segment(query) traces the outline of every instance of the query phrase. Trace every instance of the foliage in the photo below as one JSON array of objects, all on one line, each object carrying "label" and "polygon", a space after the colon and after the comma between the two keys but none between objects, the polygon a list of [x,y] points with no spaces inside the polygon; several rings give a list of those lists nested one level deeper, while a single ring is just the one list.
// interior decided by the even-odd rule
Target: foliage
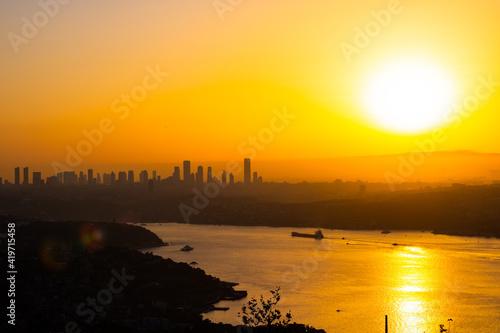
[{"label": "foliage", "polygon": [[270,326],[286,327],[290,322],[292,317],[290,311],[286,313],[285,318],[282,319],[282,314],[276,307],[281,298],[280,292],[280,287],[277,287],[276,290],[271,290],[272,298],[265,300],[261,294],[260,300],[253,298],[245,305],[242,308],[242,312],[238,313],[238,314],[242,319],[245,325],[256,327],[261,325]]},{"label": "foliage", "polygon": [[442,324],[439,325],[440,329],[440,333],[442,333],[446,332],[451,333],[450,322],[453,322],[453,318],[452,320],[451,318],[447,320],[448,322],[448,329],[444,328],[444,326],[446,325]]}]

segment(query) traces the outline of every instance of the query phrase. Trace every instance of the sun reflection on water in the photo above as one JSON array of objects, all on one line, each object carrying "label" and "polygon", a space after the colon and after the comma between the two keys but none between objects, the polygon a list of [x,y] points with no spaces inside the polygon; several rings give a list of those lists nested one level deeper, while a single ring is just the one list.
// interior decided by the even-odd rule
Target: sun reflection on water
[{"label": "sun reflection on water", "polygon": [[403,332],[424,332],[429,327],[428,318],[428,314],[431,309],[430,298],[429,294],[435,282],[433,275],[434,268],[431,266],[430,255],[425,249],[417,247],[401,247],[394,253],[393,262],[393,270],[392,275],[394,283],[392,293],[393,304],[392,305],[392,319],[397,327],[392,331]]}]

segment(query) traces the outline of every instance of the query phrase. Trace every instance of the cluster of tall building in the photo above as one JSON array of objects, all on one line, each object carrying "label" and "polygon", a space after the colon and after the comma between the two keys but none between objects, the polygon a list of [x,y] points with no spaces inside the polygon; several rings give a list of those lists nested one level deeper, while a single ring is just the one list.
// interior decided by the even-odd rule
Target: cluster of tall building
[{"label": "cluster of tall building", "polygon": [[[204,170],[203,166],[198,166],[195,174],[191,172],[191,162],[187,160],[183,162],[183,177],[182,181],[185,183],[200,185],[202,185],[205,183],[204,174]],[[214,179],[221,182],[223,184],[230,183],[228,184],[233,184],[235,175],[231,171],[229,174],[229,179],[226,171],[224,169],[218,176],[213,174],[212,167],[208,166],[206,176],[206,182],[212,182]],[[248,159],[244,159],[244,183],[248,184],[252,183],[251,172],[251,160],[247,158]],[[257,172],[253,172],[253,183],[262,183],[262,177],[258,176]]]},{"label": "cluster of tall building", "polygon": [[[21,183],[20,167],[15,167],[14,186],[26,186],[32,184],[35,187],[61,185],[117,185],[134,184],[136,179],[133,170],[126,172],[125,171],[106,173],[96,173],[94,178],[94,169],[88,169],[87,173],[80,171],[78,174],[74,171],[68,171],[60,172],[43,180],[41,176],[41,172],[33,172],[31,184],[29,178],[29,167],[23,167],[23,178]],[[155,182],[164,182],[168,184],[184,184],[192,186],[202,186],[206,183],[216,181],[226,184],[234,184],[235,180],[235,175],[230,171],[229,176],[225,170],[214,176],[211,166],[207,167],[206,174],[206,179],[203,166],[198,166],[195,173],[191,171],[191,162],[187,160],[183,162],[183,176],[181,180],[181,171],[179,166],[175,166],[172,175],[163,179],[153,170],[151,178],[147,170],[141,171],[139,175],[139,183],[147,184],[151,187]],[[245,184],[256,183],[262,183],[262,177],[258,176],[257,172],[251,173],[251,159],[244,159],[244,165],[243,167]],[[3,181],[0,177],[0,185]],[[6,184],[10,182],[5,181]]]},{"label": "cluster of tall building", "polygon": [[[26,186],[30,184],[29,173],[29,168],[24,166],[23,171],[23,179],[21,184],[21,182],[20,167],[16,167],[15,170],[15,177],[14,184],[18,186],[21,185]],[[36,186],[40,186],[44,183],[41,176],[41,172],[33,172],[32,184]],[[0,178],[0,184],[2,184],[2,178]]]}]

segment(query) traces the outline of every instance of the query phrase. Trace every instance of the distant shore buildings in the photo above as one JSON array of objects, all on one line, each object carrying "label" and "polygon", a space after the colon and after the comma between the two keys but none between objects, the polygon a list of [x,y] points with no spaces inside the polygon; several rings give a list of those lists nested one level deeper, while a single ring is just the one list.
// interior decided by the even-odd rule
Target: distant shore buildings
[{"label": "distant shore buildings", "polygon": [[[31,186],[35,188],[40,188],[46,186],[92,186],[96,185],[121,186],[136,184],[145,184],[151,191],[156,183],[164,183],[170,185],[194,186],[199,187],[211,182],[218,182],[224,184],[235,184],[235,175],[231,172],[224,170],[214,174],[213,168],[209,165],[206,169],[206,177],[204,167],[200,165],[196,169],[196,173],[191,173],[191,161],[187,160],[182,162],[182,180],[180,166],[175,166],[173,173],[169,176],[163,179],[154,169],[151,174],[146,170],[142,170],[139,175],[139,181],[136,183],[135,174],[133,170],[105,173],[95,173],[93,169],[89,169],[85,172],[66,171],[58,173],[45,179],[42,178],[42,173],[38,171],[32,172],[32,180],[30,183],[29,172],[29,167],[23,167],[23,179],[21,184],[20,174],[21,168],[17,166],[14,170],[14,184],[0,178],[0,185],[11,185],[21,187]],[[251,173],[251,160],[247,158],[243,162],[243,183],[247,185],[253,183],[263,183],[262,177],[257,172]],[[233,171],[237,170],[236,166]]]}]

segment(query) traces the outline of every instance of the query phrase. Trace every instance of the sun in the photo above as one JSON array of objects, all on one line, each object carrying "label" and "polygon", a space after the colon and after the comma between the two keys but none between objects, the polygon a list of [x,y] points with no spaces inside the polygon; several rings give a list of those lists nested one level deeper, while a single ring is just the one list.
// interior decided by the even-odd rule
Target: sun
[{"label": "sun", "polygon": [[452,106],[455,93],[453,82],[440,67],[423,61],[413,60],[406,60],[389,63],[383,66],[367,79],[363,99],[366,108],[372,121],[387,131],[402,134],[416,134],[431,130],[441,125],[447,112]]}]

